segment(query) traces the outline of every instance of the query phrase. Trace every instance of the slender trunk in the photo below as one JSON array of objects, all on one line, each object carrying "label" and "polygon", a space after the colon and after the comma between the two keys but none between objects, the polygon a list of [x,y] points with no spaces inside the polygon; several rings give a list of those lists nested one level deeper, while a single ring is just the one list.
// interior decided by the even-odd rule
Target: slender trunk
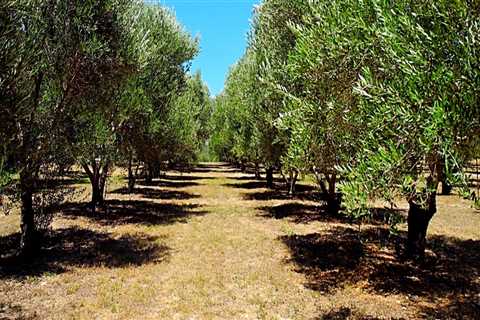
[{"label": "slender trunk", "polygon": [[260,168],[259,164],[257,161],[255,164],[255,177],[258,181],[259,180],[261,179]]},{"label": "slender trunk", "polygon": [[154,180],[156,178],[160,178],[161,174],[161,164],[156,162],[150,167],[151,171],[151,176]]},{"label": "slender trunk", "polygon": [[409,209],[407,221],[408,225],[407,252],[408,256],[418,259],[423,259],[425,252],[426,238],[428,226],[430,221],[436,212],[436,193],[433,192],[429,194],[425,205],[423,206],[413,201],[409,201]]},{"label": "slender trunk", "polygon": [[318,184],[321,190],[324,195],[328,195],[328,190],[325,184],[323,178],[322,180],[321,174],[316,171],[314,171],[315,176]]},{"label": "slender trunk", "polygon": [[146,167],[146,174],[145,181],[147,184],[151,184],[153,180],[153,176],[152,167],[150,163],[148,163]]},{"label": "slender trunk", "polygon": [[132,156],[131,154],[129,158],[128,169],[128,192],[129,194],[133,193],[136,181],[136,178],[133,172],[132,167]]},{"label": "slender trunk", "polygon": [[268,167],[266,170],[266,184],[267,188],[273,189],[274,188],[273,167]]},{"label": "slender trunk", "polygon": [[21,173],[20,183],[21,197],[21,236],[19,254],[25,258],[32,258],[38,250],[40,246],[34,219],[33,198],[33,185],[31,177],[26,171]]},{"label": "slender trunk", "polygon": [[92,187],[92,198],[91,203],[94,207],[98,205],[103,205],[103,200],[104,202],[103,195],[103,190],[102,190],[99,177],[97,177],[91,181]]},{"label": "slender trunk", "polygon": [[295,191],[295,188],[298,176],[298,171],[295,170],[290,172],[289,190],[288,194],[290,195],[294,195]]},{"label": "slender trunk", "polygon": [[446,166],[445,161],[442,157],[439,161],[436,168],[437,169],[437,173],[438,179],[441,184],[442,187],[441,192],[442,195],[450,195],[453,189],[452,185],[448,182],[446,174]]},{"label": "slender trunk", "polygon": [[33,203],[33,193],[35,177],[37,173],[33,168],[35,165],[31,159],[30,155],[35,151],[35,137],[32,128],[35,121],[36,111],[39,105],[41,92],[41,87],[43,80],[43,73],[39,73],[35,79],[35,84],[33,93],[32,110],[29,119],[25,122],[21,121],[20,126],[24,131],[22,129],[21,164],[20,180],[21,204],[21,237],[19,251],[20,256],[27,259],[33,258],[40,247],[40,241],[35,225]]},{"label": "slender trunk", "polygon": [[240,165],[241,172],[245,172],[246,170],[246,166],[244,162],[242,161],[241,160]]}]

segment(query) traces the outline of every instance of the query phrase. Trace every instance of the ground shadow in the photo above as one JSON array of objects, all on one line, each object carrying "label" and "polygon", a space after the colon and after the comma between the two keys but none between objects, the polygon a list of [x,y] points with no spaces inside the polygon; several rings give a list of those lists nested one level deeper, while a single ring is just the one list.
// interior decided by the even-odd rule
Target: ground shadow
[{"label": "ground shadow", "polygon": [[295,223],[302,223],[307,224],[314,221],[320,221],[334,223],[353,223],[353,220],[342,214],[332,214],[327,210],[325,206],[319,205],[309,205],[298,202],[294,202],[273,206],[266,206],[258,208],[263,212],[259,215],[266,218],[285,219]]},{"label": "ground shadow", "polygon": [[[328,312],[323,314],[320,316],[315,318],[315,320],[343,320],[347,319],[364,320],[380,320],[381,318],[374,317],[367,315],[363,314],[357,310],[353,310],[349,307],[340,307],[340,308],[332,310]],[[388,318],[391,320],[404,320],[404,318]]]},{"label": "ground shadow", "polygon": [[239,169],[234,167],[229,164],[225,164],[221,163],[217,164],[213,163],[208,163],[210,164],[199,164],[194,168],[191,169],[190,172],[222,172],[224,173],[237,172],[241,171]]},{"label": "ground shadow", "polygon": [[[265,178],[260,179],[256,179],[254,175],[252,174],[247,174],[249,175],[245,175],[232,177],[230,179],[234,180],[245,181],[256,181],[266,183],[265,180]],[[281,180],[279,179],[275,179],[275,182],[281,182]]]},{"label": "ground shadow", "polygon": [[284,236],[280,239],[287,245],[291,252],[290,261],[294,263],[298,272],[304,273],[307,279],[306,287],[323,292],[331,292],[347,284],[362,281],[368,289],[378,294],[403,294],[415,299],[425,300],[434,303],[440,298],[449,300],[447,307],[430,309],[425,308],[421,310],[422,314],[444,318],[457,318],[464,315],[478,315],[480,305],[477,297],[480,292],[478,281],[480,274],[480,240],[465,240],[437,235],[429,237],[429,247],[433,251],[422,265],[402,260],[398,254],[405,239],[405,233],[392,237],[386,228],[372,226],[359,231],[349,227],[336,226],[325,232],[305,235]]},{"label": "ground shadow", "polygon": [[97,231],[73,227],[51,231],[44,237],[43,248],[34,262],[26,264],[19,263],[13,258],[9,257],[18,246],[20,235],[16,234],[0,237],[0,243],[7,255],[0,259],[0,278],[22,278],[30,276],[40,276],[47,273],[52,273],[56,274],[65,272],[74,267],[102,267],[115,268],[131,266],[138,266],[149,263],[158,263],[164,261],[168,255],[169,248],[158,243],[159,238],[144,234],[130,234],[119,236]]},{"label": "ground shadow", "polygon": [[0,302],[0,319],[5,320],[15,319],[30,320],[38,319],[38,316],[34,313],[30,313],[25,311],[24,308],[18,305],[8,303],[4,303]]},{"label": "ground shadow", "polygon": [[87,184],[89,183],[89,180],[84,178],[59,178],[57,179],[50,179],[42,180],[38,181],[38,183],[37,187],[41,189],[54,189],[71,186]]},{"label": "ground shadow", "polygon": [[[225,184],[225,186],[235,188],[252,190],[250,189],[263,189],[267,188],[266,181],[255,180],[249,179],[244,180],[251,180],[247,182],[237,183],[233,183]],[[311,185],[297,184],[295,188],[295,192],[300,194],[317,191],[317,188]],[[278,193],[278,196],[284,196],[287,192],[287,188],[284,182],[283,183],[275,182],[274,188],[273,188],[268,191]]]},{"label": "ground shadow", "polygon": [[191,199],[198,198],[201,196],[182,191],[168,190],[163,190],[148,188],[135,188],[133,192],[129,194],[128,188],[121,188],[111,192],[112,194],[133,195],[140,195],[145,198],[153,199],[172,200],[186,200]]},{"label": "ground shadow", "polygon": [[278,200],[289,200],[294,199],[299,200],[318,201],[322,201],[325,197],[319,192],[314,192],[312,188],[312,191],[309,186],[306,186],[305,191],[302,191],[302,188],[299,188],[293,195],[289,195],[285,187],[270,190],[255,192],[247,193],[243,196],[247,200],[259,201]]},{"label": "ground shadow", "polygon": [[59,208],[59,212],[65,217],[73,218],[84,217],[102,225],[117,225],[130,224],[153,225],[161,225],[177,223],[186,223],[191,216],[197,216],[206,214],[206,211],[198,211],[199,205],[191,204],[180,205],[174,204],[162,204],[149,201],[129,200],[107,200],[103,208],[97,208],[97,212],[93,213],[88,203],[68,203]]},{"label": "ground shadow", "polygon": [[141,186],[153,186],[157,187],[176,188],[185,188],[190,187],[197,186],[200,184],[199,183],[191,181],[172,181],[160,180],[156,179],[151,182],[147,182],[143,180],[138,181],[138,185]]},{"label": "ground shadow", "polygon": [[[258,181],[251,181],[239,183],[232,183],[226,184],[223,186],[241,189],[263,189],[267,187],[265,181],[261,181],[257,180]],[[252,179],[247,179],[250,180]]]},{"label": "ground shadow", "polygon": [[165,180],[176,181],[191,181],[206,180],[210,180],[215,178],[209,177],[202,177],[186,175],[182,174],[183,175],[174,175],[176,176],[170,175],[166,175],[161,178],[161,179]]}]

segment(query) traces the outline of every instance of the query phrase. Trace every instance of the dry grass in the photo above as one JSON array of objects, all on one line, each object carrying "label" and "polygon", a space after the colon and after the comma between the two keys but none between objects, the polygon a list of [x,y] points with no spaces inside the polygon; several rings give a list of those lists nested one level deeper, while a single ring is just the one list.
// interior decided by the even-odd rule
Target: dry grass
[{"label": "dry grass", "polygon": [[[280,191],[268,191],[251,178],[223,164],[200,165],[193,173],[183,174],[173,173],[149,186],[140,185],[134,195],[124,194],[125,180],[113,179],[109,188],[108,209],[93,215],[80,203],[66,204],[55,220],[53,233],[47,238],[43,257],[33,265],[18,268],[4,267],[0,275],[0,319],[303,319],[350,319],[475,318],[479,313],[480,213],[470,208],[470,203],[451,197],[439,197],[439,210],[430,227],[430,247],[428,263],[422,267],[400,261],[395,251],[399,238],[389,238],[383,223],[374,221],[360,229],[345,218],[331,216],[323,210],[311,188],[304,187],[296,198],[288,198]],[[0,217],[0,243],[7,250],[18,236],[18,216]]]}]

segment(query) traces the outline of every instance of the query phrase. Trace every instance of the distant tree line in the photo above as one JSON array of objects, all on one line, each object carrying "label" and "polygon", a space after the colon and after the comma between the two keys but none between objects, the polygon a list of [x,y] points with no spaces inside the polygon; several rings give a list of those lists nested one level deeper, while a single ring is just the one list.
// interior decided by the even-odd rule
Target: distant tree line
[{"label": "distant tree line", "polygon": [[370,216],[369,206],[376,200],[383,200],[394,206],[399,199],[406,199],[409,203],[407,254],[412,257],[423,257],[428,224],[436,211],[437,190],[441,184],[444,193],[449,193],[453,184],[467,197],[471,196],[463,169],[468,161],[479,156],[480,122],[480,2],[467,0],[453,1],[446,0],[436,1],[321,0],[313,1],[265,0],[255,10],[247,49],[243,57],[231,68],[224,91],[216,98],[211,122],[212,134],[209,145],[218,158],[242,165],[265,166],[267,187],[273,187],[273,170],[282,173],[291,194],[300,173],[313,174],[325,197],[328,210],[335,213],[344,208],[345,213],[357,218]]}]

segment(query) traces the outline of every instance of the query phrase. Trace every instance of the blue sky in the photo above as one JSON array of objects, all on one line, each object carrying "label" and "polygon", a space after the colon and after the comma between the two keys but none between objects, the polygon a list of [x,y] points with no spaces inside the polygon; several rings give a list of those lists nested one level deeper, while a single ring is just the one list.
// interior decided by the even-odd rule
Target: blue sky
[{"label": "blue sky", "polygon": [[[216,95],[223,89],[225,77],[230,66],[236,62],[243,54],[246,46],[247,37],[247,33],[249,29],[251,16],[254,4],[258,3],[258,0],[156,0],[160,3],[173,9],[179,22],[193,35],[200,35],[200,41],[201,51],[199,55],[194,61],[192,67],[192,71],[201,70],[202,77],[209,87],[212,95]],[[151,0],[146,0],[146,2],[155,2]]]}]

